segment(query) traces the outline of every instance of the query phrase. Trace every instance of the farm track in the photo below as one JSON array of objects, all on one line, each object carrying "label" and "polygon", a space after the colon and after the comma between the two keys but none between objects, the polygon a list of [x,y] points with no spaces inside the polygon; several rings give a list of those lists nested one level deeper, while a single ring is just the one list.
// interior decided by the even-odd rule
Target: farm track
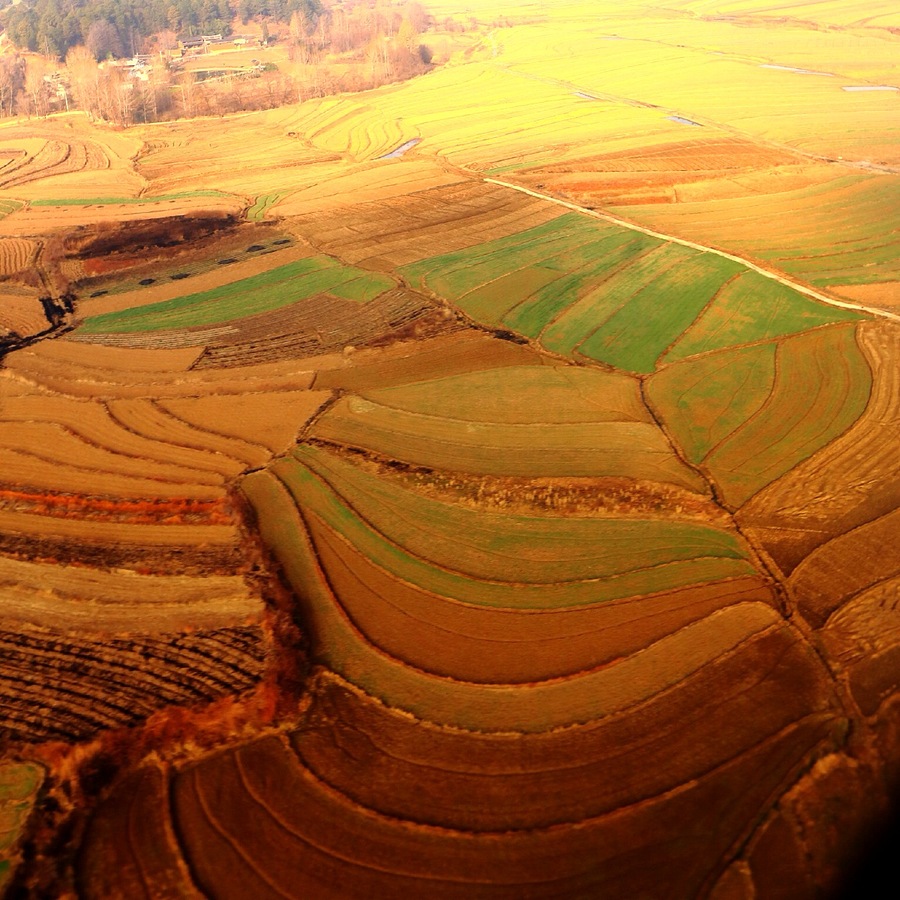
[{"label": "farm track", "polygon": [[859,311],[878,317],[900,322],[900,315],[887,311],[837,299],[823,293],[775,269],[768,268],[757,262],[737,254],[654,230],[607,212],[603,212],[576,204],[570,201],[507,181],[487,177],[482,180],[489,183],[508,188],[618,226],[669,242],[714,255],[736,262],[766,277],[814,299],[832,306]]}]

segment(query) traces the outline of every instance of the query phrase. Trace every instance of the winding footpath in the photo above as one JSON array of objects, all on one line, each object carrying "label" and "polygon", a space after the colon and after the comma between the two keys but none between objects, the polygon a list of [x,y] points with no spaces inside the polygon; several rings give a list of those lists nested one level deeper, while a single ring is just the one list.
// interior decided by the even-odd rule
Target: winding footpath
[{"label": "winding footpath", "polygon": [[585,207],[563,199],[510,182],[491,178],[483,178],[485,182],[518,191],[535,198],[553,203],[576,212],[665,241],[677,244],[737,262],[765,277],[778,282],[811,298],[833,306],[864,312],[874,316],[900,322],[900,315],[883,310],[833,298],[791,278],[782,272],[764,267],[745,257],[650,229],[614,215]]}]

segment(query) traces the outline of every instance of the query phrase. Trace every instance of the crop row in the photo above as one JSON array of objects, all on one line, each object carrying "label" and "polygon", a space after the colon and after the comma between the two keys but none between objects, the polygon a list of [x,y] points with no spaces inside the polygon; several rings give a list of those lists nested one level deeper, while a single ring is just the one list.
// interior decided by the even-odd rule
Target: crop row
[{"label": "crop row", "polygon": [[0,239],[0,276],[12,275],[25,269],[33,263],[38,247],[36,242],[21,238]]},{"label": "crop row", "polygon": [[188,634],[97,640],[39,631],[0,632],[3,736],[8,739],[33,741],[53,739],[78,740],[92,735],[102,729],[131,725],[167,704],[205,703],[217,697],[244,691],[254,686],[262,674],[264,655],[261,631],[256,627],[240,627]]},{"label": "crop row", "polygon": [[230,339],[210,342],[195,368],[244,366],[283,359],[310,357],[343,349],[348,346],[359,347],[406,333],[410,328],[451,327],[445,323],[434,323],[435,313],[433,305],[420,296],[401,289],[385,292],[361,307],[358,303],[327,295],[321,295],[282,309],[241,320]]},{"label": "crop row", "polygon": [[216,190],[193,190],[155,196],[125,197],[104,197],[69,199],[39,199],[31,201],[31,205],[37,207],[111,205],[138,205],[173,201],[182,199],[203,198],[232,198],[230,194]]},{"label": "crop row", "polygon": [[702,494],[706,485],[676,457],[665,437],[642,404],[638,381],[622,374],[566,367],[528,366],[477,372],[380,391],[366,391],[362,397],[344,396],[316,422],[312,437],[376,452],[382,456],[407,463],[472,474],[527,476],[613,476],[675,484]]},{"label": "crop row", "polygon": [[368,203],[318,212],[297,224],[314,237],[317,245],[347,261],[357,264],[367,260],[378,260],[398,267],[411,263],[435,252],[445,253],[479,245],[486,240],[505,235],[558,218],[560,211],[516,192],[479,182],[467,180],[385,198],[377,203],[377,215],[372,213],[374,204]]},{"label": "crop row", "polygon": [[[588,718],[651,688],[644,682],[629,684],[631,665],[595,671],[600,660],[620,657],[655,632],[661,639],[644,653],[659,659],[655,678],[673,678],[668,662],[692,672],[710,654],[769,620],[766,605],[741,601],[767,599],[767,591],[747,577],[754,574],[731,535],[713,528],[681,522],[556,517],[476,511],[427,499],[410,489],[397,487],[309,450],[305,455],[320,474],[287,460],[271,467],[277,478],[262,473],[243,479],[243,488],[259,516],[261,531],[304,605],[315,637],[315,657],[368,691],[420,716],[465,727],[538,730]],[[640,608],[624,600],[644,593],[660,594],[643,608],[648,627],[640,638],[630,624]],[[723,606],[734,611],[715,626],[704,615]],[[581,673],[573,684],[551,680],[574,669]],[[532,682],[529,692],[519,692],[503,680]],[[336,492],[335,483],[353,494],[352,506]],[[428,522],[424,532],[406,526],[405,521]],[[699,657],[688,647],[705,647]]]},{"label": "crop row", "polygon": [[[894,362],[900,352],[900,331],[889,323],[872,322],[860,327],[858,337],[860,347],[872,372],[872,385],[868,404],[860,417],[847,431],[798,464],[753,497],[737,514],[741,525],[752,532],[776,561],[784,574],[788,575],[804,557],[821,544],[892,510],[897,504],[897,486],[900,481],[900,464],[895,449],[900,438],[900,419],[896,414],[897,398],[900,394],[900,371]],[[792,525],[798,515],[803,517],[804,528],[800,532]],[[811,496],[817,499],[811,506],[806,499]]]},{"label": "crop row", "polygon": [[113,635],[138,631],[144,634],[200,629],[207,630],[256,621],[261,611],[261,603],[252,594],[241,576],[204,574],[200,576],[163,574],[151,575],[123,569],[111,570],[107,559],[99,569],[88,566],[82,558],[76,566],[16,559],[0,555],[0,580],[4,585],[6,627],[17,626],[87,633],[95,637],[102,634]]},{"label": "crop row", "polygon": [[[379,704],[333,675],[319,678],[302,728],[286,740],[268,736],[175,770],[154,762],[120,780],[92,817],[78,862],[78,883],[86,898],[139,895],[143,878],[192,897],[195,889],[220,898],[307,894],[329,899],[345,896],[532,897],[623,895],[624,888],[652,893],[662,879],[677,895],[696,895],[708,874],[765,809],[772,794],[796,773],[806,754],[824,746],[835,716],[827,709],[809,715],[807,705],[822,691],[823,681],[786,627],[754,636],[735,653],[715,659],[666,693],[619,715],[536,734],[478,733],[436,727]],[[129,838],[127,822],[144,825]],[[671,823],[678,822],[678,841],[672,842]],[[648,762],[635,772],[635,753]]]}]

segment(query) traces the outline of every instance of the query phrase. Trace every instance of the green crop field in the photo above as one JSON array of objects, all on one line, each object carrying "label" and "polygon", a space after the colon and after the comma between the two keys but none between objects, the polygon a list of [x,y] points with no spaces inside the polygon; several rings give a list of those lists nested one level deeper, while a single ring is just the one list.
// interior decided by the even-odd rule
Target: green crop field
[{"label": "green crop field", "polygon": [[856,342],[853,325],[818,329],[771,343],[715,353],[671,365],[649,380],[650,398],[692,461],[706,465],[731,506],[741,506],[750,496],[849,428],[863,412],[869,397],[873,376]]},{"label": "green crop field", "polygon": [[258,196],[252,206],[247,209],[247,218],[251,221],[259,221],[264,220],[269,209],[276,204],[286,196],[288,192],[277,192]]},{"label": "green crop field", "polygon": [[401,271],[408,279],[452,300],[475,320],[494,327],[504,327],[540,341],[547,349],[571,357],[606,363],[626,371],[647,374],[655,370],[660,360],[668,361],[701,352],[786,335],[828,323],[859,319],[861,315],[811,300],[797,291],[756,273],[733,260],[571,213],[511,236],[409,265]]},{"label": "green crop field", "polygon": [[42,207],[87,206],[94,205],[136,205],[157,203],[187,199],[208,197],[213,198],[229,198],[235,196],[226,192],[215,190],[192,190],[154,196],[126,197],[104,197],[61,199],[38,199],[31,201],[31,206]]},{"label": "green crop field", "polygon": [[775,282],[753,271],[745,271],[724,287],[707,309],[662,359],[667,362],[697,354],[752,342],[765,341],[831,323],[860,320],[864,314],[827,305],[806,297],[788,286]]},{"label": "green crop field", "polygon": [[297,449],[294,458],[336,488],[355,513],[392,543],[438,568],[473,578],[524,584],[545,584],[641,574],[666,565],[715,560],[724,570],[744,572],[744,553],[732,534],[703,526],[662,520],[628,520],[487,514],[427,498],[372,475],[324,451],[304,446]]},{"label": "green crop field", "polygon": [[80,330],[87,334],[145,332],[217,324],[280,308],[324,292],[340,293],[346,286],[346,296],[365,302],[393,286],[393,281],[387,277],[364,272],[356,268],[342,265],[327,257],[316,257],[296,261],[248,278],[205,291],[138,308],[102,314],[88,318]]}]

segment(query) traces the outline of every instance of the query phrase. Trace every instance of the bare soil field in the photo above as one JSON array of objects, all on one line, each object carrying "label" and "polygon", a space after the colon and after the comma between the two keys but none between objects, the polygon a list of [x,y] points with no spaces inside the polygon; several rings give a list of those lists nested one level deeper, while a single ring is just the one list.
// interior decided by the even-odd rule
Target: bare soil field
[{"label": "bare soil field", "polygon": [[778,8],[751,0],[674,0],[665,7],[491,0],[465,19],[436,3],[429,11],[465,28],[452,62],[406,82],[256,113],[111,129],[76,113],[0,125],[0,816],[17,803],[0,860],[12,896],[59,897],[608,897],[826,897],[838,890],[890,805],[900,758],[898,363],[896,208],[900,179],[894,91],[844,90],[896,82],[897,18],[889,4],[838,0]]},{"label": "bare soil field", "polygon": [[3,285],[0,289],[0,338],[8,336],[12,333],[19,336],[30,336],[44,331],[49,324],[36,292],[32,290]]}]

